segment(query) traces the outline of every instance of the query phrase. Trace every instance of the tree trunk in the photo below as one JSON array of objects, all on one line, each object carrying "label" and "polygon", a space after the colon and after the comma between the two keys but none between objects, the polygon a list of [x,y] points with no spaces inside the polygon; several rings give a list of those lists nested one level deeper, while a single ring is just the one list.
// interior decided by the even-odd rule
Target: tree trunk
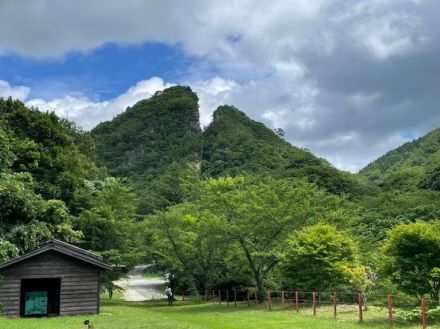
[{"label": "tree trunk", "polygon": [[261,303],[265,301],[266,293],[264,287],[264,276],[261,272],[263,271],[259,270],[259,274],[258,272],[255,277],[256,283],[257,292],[259,301],[259,303]]}]

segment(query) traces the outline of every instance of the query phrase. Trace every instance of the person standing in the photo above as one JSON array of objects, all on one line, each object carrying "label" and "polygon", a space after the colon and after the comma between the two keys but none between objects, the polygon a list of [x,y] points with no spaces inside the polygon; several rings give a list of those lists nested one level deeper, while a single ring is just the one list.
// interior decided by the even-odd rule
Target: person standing
[{"label": "person standing", "polygon": [[168,286],[165,290],[165,295],[167,296],[168,302],[168,306],[172,306],[173,302],[173,296],[172,289],[169,287]]}]

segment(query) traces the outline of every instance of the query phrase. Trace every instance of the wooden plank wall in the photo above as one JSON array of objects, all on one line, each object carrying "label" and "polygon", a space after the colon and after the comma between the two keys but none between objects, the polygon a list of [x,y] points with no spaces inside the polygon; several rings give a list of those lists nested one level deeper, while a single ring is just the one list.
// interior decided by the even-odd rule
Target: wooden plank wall
[{"label": "wooden plank wall", "polygon": [[54,251],[50,251],[13,265],[0,273],[3,277],[3,285],[0,286],[0,303],[3,307],[3,314],[9,316],[20,316],[20,291],[21,279],[44,278],[61,278],[60,301],[60,315],[93,314],[99,312],[99,269],[77,260]]}]

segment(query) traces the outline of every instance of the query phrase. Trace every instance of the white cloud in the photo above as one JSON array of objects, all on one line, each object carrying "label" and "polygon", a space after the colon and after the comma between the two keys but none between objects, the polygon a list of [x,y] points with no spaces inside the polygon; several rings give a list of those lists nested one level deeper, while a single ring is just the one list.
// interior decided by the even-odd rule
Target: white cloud
[{"label": "white cloud", "polygon": [[11,97],[15,99],[23,100],[27,98],[30,92],[30,88],[23,86],[11,86],[8,82],[1,80],[0,81],[0,97],[4,98]]},{"label": "white cloud", "polygon": [[162,90],[173,85],[165,82],[160,78],[154,77],[150,79],[140,81],[130,88],[124,93],[117,97],[109,101],[95,102],[85,97],[76,97],[68,95],[62,98],[58,98],[47,101],[42,99],[33,99],[28,101],[26,105],[36,107],[43,111],[53,111],[60,116],[76,122],[82,127],[87,130],[91,129],[99,123],[103,121],[111,120],[113,117],[122,112],[129,106],[133,105],[140,100],[150,97],[158,90]]},{"label": "white cloud", "polygon": [[218,106],[222,105],[228,102],[233,92],[238,92],[239,86],[235,81],[221,78],[217,76],[209,80],[197,81],[193,83],[189,83],[192,87],[194,91],[198,94],[199,98],[200,121],[203,128],[211,122],[212,114]]},{"label": "white cloud", "polygon": [[[417,0],[361,0],[353,1],[335,0],[259,1],[245,0],[229,2],[227,7],[222,0],[173,1],[169,0],[136,1],[98,0],[59,1],[37,0],[27,3],[9,0],[0,2],[0,54],[13,53],[40,59],[61,58],[70,51],[89,52],[107,43],[123,45],[156,42],[179,46],[192,60],[191,68],[182,68],[183,76],[179,82],[190,85],[199,95],[202,126],[207,125],[215,108],[223,103],[235,105],[255,120],[262,121],[272,128],[283,127],[288,140],[332,161],[338,167],[354,171],[403,141],[398,132],[412,130],[423,134],[440,122],[436,109],[439,83],[438,36],[438,2]],[[141,81],[116,98],[97,102],[74,91],[54,97],[46,95],[27,102],[42,109],[51,109],[89,129],[99,122],[110,119],[135,102],[171,85],[158,77]],[[30,92],[28,87],[12,87],[5,82],[0,82],[0,96],[10,94],[26,100]],[[433,53],[418,58],[427,49]]]},{"label": "white cloud", "polygon": [[[301,49],[310,49],[325,54],[337,49],[338,41],[356,32],[358,26],[365,26],[364,31],[353,36],[363,42],[370,28],[377,28],[372,47],[385,47],[386,39],[392,34],[394,43],[401,39],[401,27],[395,27],[397,20],[386,20],[398,5],[398,1],[369,0],[350,2],[331,0],[300,0],[294,1],[274,0],[270,2],[245,0],[231,2],[226,6],[222,0],[193,0],[189,2],[166,0],[136,1],[98,0],[94,1],[80,0],[74,2],[66,1],[35,0],[30,3],[9,0],[0,3],[0,53],[16,53],[37,58],[61,57],[70,51],[88,52],[107,43],[130,44],[140,44],[146,42],[159,42],[171,45],[181,45],[190,55],[205,56],[217,61],[234,60],[257,62],[285,60]],[[405,20],[410,22],[414,17],[406,13]],[[401,41],[392,48],[402,48]],[[413,1],[401,1],[401,3],[413,3]],[[384,55],[384,50],[380,49],[379,54]],[[395,15],[400,19],[403,15]]]}]

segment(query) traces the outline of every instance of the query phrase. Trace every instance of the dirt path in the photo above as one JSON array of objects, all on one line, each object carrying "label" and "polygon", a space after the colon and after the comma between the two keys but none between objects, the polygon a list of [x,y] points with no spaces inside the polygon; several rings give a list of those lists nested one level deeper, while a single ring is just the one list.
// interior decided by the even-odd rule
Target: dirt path
[{"label": "dirt path", "polygon": [[123,299],[130,301],[141,301],[157,299],[162,299],[166,297],[163,294],[163,286],[165,282],[163,278],[144,278],[142,274],[147,266],[144,265],[140,266],[136,266],[129,274],[129,276],[125,279],[120,280],[114,283],[124,289],[123,295]]}]

